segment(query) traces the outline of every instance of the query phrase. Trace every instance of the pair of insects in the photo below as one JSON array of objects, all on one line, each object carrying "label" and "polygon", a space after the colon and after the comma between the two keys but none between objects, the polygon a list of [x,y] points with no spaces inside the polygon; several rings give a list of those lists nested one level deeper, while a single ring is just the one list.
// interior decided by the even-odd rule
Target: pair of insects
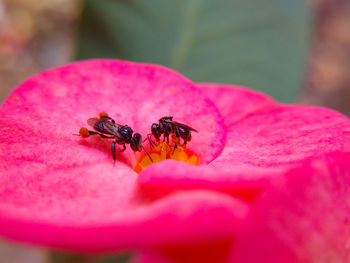
[{"label": "pair of insects", "polygon": [[[126,144],[130,144],[131,148],[134,152],[144,150],[152,161],[153,162],[152,158],[142,144],[142,138],[141,134],[133,132],[132,128],[127,125],[122,125],[115,122],[115,120],[109,117],[107,113],[102,112],[95,118],[91,118],[87,120],[88,125],[94,128],[95,132],[84,127],[79,130],[78,136],[85,138],[91,135],[98,135],[105,139],[114,139],[111,150],[112,152],[114,163],[116,159],[116,144],[123,145],[123,149],[119,151],[123,153],[126,149]],[[160,118],[159,123],[153,123],[151,126],[151,133],[147,135],[146,141],[148,140],[152,149],[155,145],[151,138],[152,135],[159,144],[162,134],[164,142],[166,139],[169,144],[169,136],[174,135],[173,143],[175,143],[174,150],[176,149],[178,144],[180,144],[180,138],[183,139],[185,146],[192,138],[191,131],[198,132],[196,129],[181,123],[174,121],[172,116]]]}]

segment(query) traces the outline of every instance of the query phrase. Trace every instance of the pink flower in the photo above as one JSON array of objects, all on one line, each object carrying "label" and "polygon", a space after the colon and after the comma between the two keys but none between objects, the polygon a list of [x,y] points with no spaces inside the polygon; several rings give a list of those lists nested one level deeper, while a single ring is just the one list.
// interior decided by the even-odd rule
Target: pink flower
[{"label": "pink flower", "polygon": [[[240,227],[248,222],[251,204],[262,190],[269,189],[272,181],[288,176],[291,167],[303,166],[305,159],[319,157],[331,152],[346,152],[350,147],[350,122],[345,116],[327,109],[316,107],[281,105],[265,95],[241,87],[207,84],[195,85],[180,75],[164,67],[113,60],[91,60],[72,64],[44,72],[31,78],[19,86],[4,103],[0,110],[0,235],[10,239],[62,249],[84,252],[102,252],[129,249],[144,251],[143,257],[160,257],[162,261],[171,258],[183,262],[188,262],[180,255],[187,248],[198,252],[192,261],[210,262],[214,257],[217,262],[224,262],[231,253],[232,245],[241,232]],[[111,141],[94,136],[85,139],[73,136],[87,120],[103,110],[119,123],[126,124],[144,136],[150,133],[150,125],[163,116],[170,116],[197,129],[188,145],[189,151],[199,158],[201,166],[194,166],[173,160],[154,163],[137,174],[134,169],[143,157],[142,153],[135,153],[128,147],[124,153],[119,154],[114,168],[110,148]],[[242,251],[248,251],[241,240]]]},{"label": "pink flower", "polygon": [[[264,194],[252,205],[244,221],[240,226],[235,236],[235,241],[230,248],[230,255],[221,260],[205,260],[205,258],[193,257],[193,253],[187,250],[178,251],[175,255],[158,251],[158,253],[146,252],[138,256],[132,263],[159,263],[182,262],[210,262],[251,263],[259,262],[268,263],[295,263],[346,262],[350,261],[349,245],[350,231],[350,204],[349,200],[350,192],[350,153],[333,153],[321,158],[311,158],[297,165],[282,176],[277,177],[265,190]],[[207,249],[214,255],[219,250],[215,248]]]},{"label": "pink flower", "polygon": [[301,262],[350,262],[349,244],[350,234],[350,154],[335,153],[327,156],[323,159],[312,159],[291,170],[268,187],[265,194],[253,205],[249,214],[236,237],[236,242],[232,252],[232,256],[229,262],[235,263],[274,262],[296,263]]}]

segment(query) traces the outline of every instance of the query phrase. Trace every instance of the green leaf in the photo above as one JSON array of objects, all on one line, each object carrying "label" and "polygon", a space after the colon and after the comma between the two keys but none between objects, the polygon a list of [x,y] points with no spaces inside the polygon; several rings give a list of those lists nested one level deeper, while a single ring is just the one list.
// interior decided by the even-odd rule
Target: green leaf
[{"label": "green leaf", "polygon": [[107,57],[118,58],[141,62],[161,64],[180,72],[195,82],[206,82],[227,83],[243,85],[265,92],[284,102],[291,102],[295,97],[301,85],[303,75],[309,27],[309,15],[305,0],[118,0],[86,0],[79,36],[78,58]]}]

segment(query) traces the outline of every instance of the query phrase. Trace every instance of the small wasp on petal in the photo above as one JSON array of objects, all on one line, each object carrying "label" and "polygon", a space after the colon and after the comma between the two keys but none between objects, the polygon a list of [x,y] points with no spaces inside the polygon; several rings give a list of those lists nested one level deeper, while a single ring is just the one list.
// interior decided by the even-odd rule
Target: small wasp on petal
[{"label": "small wasp on petal", "polygon": [[126,149],[126,144],[130,144],[131,148],[134,152],[144,150],[147,154],[153,163],[153,161],[151,157],[142,144],[142,136],[138,133],[133,133],[132,128],[127,125],[118,124],[110,117],[104,112],[98,113],[98,118],[90,118],[87,120],[87,124],[93,127],[96,131],[91,131],[84,127],[80,128],[79,134],[73,134],[85,138],[91,135],[98,135],[105,139],[114,139],[111,149],[113,156],[114,164],[116,160],[116,144],[123,145],[123,149],[119,151],[123,153]]},{"label": "small wasp on petal", "polygon": [[153,123],[151,127],[151,134],[148,135],[147,138],[149,141],[152,148],[154,145],[154,141],[153,143],[150,137],[152,134],[158,143],[160,140],[161,135],[163,135],[163,141],[167,140],[167,143],[169,143],[169,136],[172,135],[172,140],[175,144],[174,148],[174,152],[177,147],[178,144],[180,144],[180,138],[184,140],[184,144],[185,146],[189,140],[190,142],[192,138],[191,131],[198,132],[197,130],[191,127],[181,123],[174,121],[172,116],[166,116],[168,117],[163,117],[159,119],[159,123]]}]

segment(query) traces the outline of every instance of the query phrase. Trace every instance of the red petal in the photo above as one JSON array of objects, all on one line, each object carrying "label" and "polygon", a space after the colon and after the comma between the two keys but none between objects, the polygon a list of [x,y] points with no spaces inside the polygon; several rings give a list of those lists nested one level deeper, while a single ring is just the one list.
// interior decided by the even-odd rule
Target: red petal
[{"label": "red petal", "polygon": [[231,239],[215,240],[209,242],[193,243],[185,242],[181,245],[168,247],[164,246],[163,247],[154,249],[151,253],[147,252],[142,254],[134,259],[133,263],[214,263],[227,263],[227,262],[232,244],[234,241]]},{"label": "red petal", "polygon": [[196,189],[200,188],[213,189],[233,193],[246,199],[251,199],[255,197],[257,192],[263,188],[265,183],[277,175],[282,174],[291,167],[312,156],[320,156],[326,153],[337,151],[345,151],[350,148],[350,122],[348,118],[334,111],[325,108],[293,105],[288,106],[275,103],[269,98],[256,92],[239,87],[231,86],[210,85],[206,90],[206,85],[201,85],[204,92],[215,102],[225,118],[227,139],[224,150],[217,158],[208,165],[194,167],[181,163],[171,162],[154,164],[140,173],[140,182],[147,193],[160,189],[164,192],[169,192],[181,189]]},{"label": "red petal", "polygon": [[[110,251],[120,249],[134,249],[147,247],[172,246],[186,242],[194,243],[203,242],[208,242],[212,240],[232,240],[238,228],[246,214],[247,208],[244,204],[228,196],[212,192],[198,191],[187,193],[178,193],[151,204],[143,204],[133,203],[123,208],[121,204],[113,204],[114,200],[106,201],[105,206],[109,206],[102,215],[97,203],[90,197],[91,210],[97,208],[95,219],[87,222],[81,207],[76,211],[55,205],[51,208],[45,206],[47,218],[37,219],[44,213],[34,214],[37,210],[32,210],[33,216],[20,214],[17,209],[14,216],[0,214],[0,233],[7,238],[58,248],[62,248],[82,252],[95,252]],[[77,215],[81,215],[81,220],[75,220]],[[1,205],[2,212],[8,207]],[[65,202],[57,202],[64,206]],[[62,215],[58,217],[60,211]]]},{"label": "red petal", "polygon": [[[13,239],[56,247],[84,251],[101,251],[146,244],[200,237],[200,233],[209,237],[217,234],[209,227],[217,221],[223,223],[224,227],[217,232],[226,234],[229,219],[237,215],[230,209],[237,201],[213,194],[199,193],[189,197],[174,196],[156,203],[147,205],[136,199],[136,175],[132,169],[135,162],[135,154],[129,149],[119,156],[114,168],[110,149],[111,141],[96,136],[83,139],[71,135],[78,132],[81,126],[86,126],[86,120],[102,111],[109,113],[118,123],[130,125],[134,130],[144,135],[150,132],[150,125],[164,115],[171,115],[198,129],[202,136],[195,136],[189,147],[202,154],[203,161],[207,162],[214,158],[222,150],[225,133],[221,133],[217,141],[217,131],[223,129],[221,116],[213,103],[209,100],[190,82],[177,73],[159,66],[150,65],[111,60],[92,60],[72,64],[44,72],[31,78],[19,86],[4,103],[0,110],[0,201],[0,234]],[[197,216],[211,218],[213,222],[203,220],[196,228]],[[175,235],[173,225],[185,229]],[[157,226],[163,231],[157,235],[153,232]]]},{"label": "red petal", "polygon": [[237,238],[237,242],[234,248],[232,263],[266,262],[271,263],[284,262],[288,263],[307,262],[350,262],[349,244],[350,228],[349,218],[350,204],[350,154],[338,154],[331,155],[324,159],[320,158],[306,162],[296,169],[292,170],[283,178],[274,183],[252,208],[249,218],[244,224]]},{"label": "red petal", "polygon": [[274,100],[263,93],[239,86],[219,84],[206,84],[196,84],[203,92],[207,96],[214,102],[219,109],[221,114],[224,118],[226,126],[229,126],[248,115],[249,114],[267,106],[277,104]]}]

